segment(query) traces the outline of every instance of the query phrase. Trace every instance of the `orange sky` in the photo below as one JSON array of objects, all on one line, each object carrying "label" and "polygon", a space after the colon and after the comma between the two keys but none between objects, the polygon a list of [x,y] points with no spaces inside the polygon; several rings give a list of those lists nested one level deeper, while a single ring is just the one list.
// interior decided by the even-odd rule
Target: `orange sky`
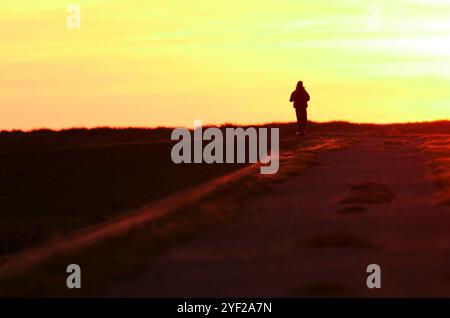
[{"label": "orange sky", "polygon": [[77,126],[191,126],[196,118],[215,125],[225,122],[256,123],[294,120],[294,113],[288,100],[297,80],[303,80],[311,96],[310,118],[317,121],[342,120],[361,122],[395,122],[449,119],[450,75],[450,0],[325,0],[317,1],[295,0],[164,0],[73,1],[81,7],[81,29],[69,29],[66,24],[68,2],[57,0],[17,0],[0,2],[0,129],[63,128]]}]

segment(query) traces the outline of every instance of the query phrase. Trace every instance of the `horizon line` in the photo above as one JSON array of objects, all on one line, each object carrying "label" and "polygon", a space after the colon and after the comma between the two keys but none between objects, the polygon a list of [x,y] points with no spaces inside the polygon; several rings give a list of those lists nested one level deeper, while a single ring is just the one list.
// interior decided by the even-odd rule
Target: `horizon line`
[{"label": "horizon line", "polygon": [[[76,126],[61,128],[39,127],[28,129],[12,128],[14,129],[0,129],[0,133],[11,133],[16,132],[29,133],[43,131],[61,132],[75,130],[98,130],[102,129],[119,130],[130,130],[134,129],[139,130],[175,129],[178,128],[186,128],[191,130],[195,127],[179,126],[108,126]],[[439,120],[423,121],[388,122],[384,123],[364,122],[356,122],[344,120],[316,121],[307,121],[312,124],[329,124],[338,123],[356,125],[373,125],[378,126],[401,125],[423,124],[444,123],[450,123],[450,119],[437,119]],[[242,124],[227,122],[219,124],[203,124],[202,128],[215,127],[252,127],[250,126],[258,127],[278,125],[296,125],[294,121],[276,121],[272,122],[247,124]]]}]

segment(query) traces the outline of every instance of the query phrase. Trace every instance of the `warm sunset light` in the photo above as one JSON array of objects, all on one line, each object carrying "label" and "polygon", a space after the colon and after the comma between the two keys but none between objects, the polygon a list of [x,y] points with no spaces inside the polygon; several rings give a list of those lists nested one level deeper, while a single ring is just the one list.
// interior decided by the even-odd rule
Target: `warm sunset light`
[{"label": "warm sunset light", "polygon": [[175,313],[194,313],[202,318],[249,312],[290,316],[329,309],[334,317],[338,309],[363,314],[380,310],[379,317],[392,310],[394,304],[417,311],[416,306],[450,305],[450,0],[13,0],[0,2],[0,301],[15,313],[24,308],[34,312],[44,307],[62,314],[91,313],[98,304],[104,317],[106,309],[119,313],[148,312],[157,317]]},{"label": "warm sunset light", "polygon": [[311,96],[309,119],[317,121],[344,120],[356,122],[392,122],[425,121],[449,118],[450,82],[450,0],[378,0],[362,1],[246,0],[206,1],[202,0],[132,1],[77,0],[73,2],[80,7],[80,28],[69,28],[67,24],[69,2],[58,0],[27,1],[18,0],[0,2],[0,71],[0,129],[63,128],[77,126],[191,126],[196,118],[207,124],[236,123],[259,123],[296,120],[288,98],[298,80],[303,80]]}]

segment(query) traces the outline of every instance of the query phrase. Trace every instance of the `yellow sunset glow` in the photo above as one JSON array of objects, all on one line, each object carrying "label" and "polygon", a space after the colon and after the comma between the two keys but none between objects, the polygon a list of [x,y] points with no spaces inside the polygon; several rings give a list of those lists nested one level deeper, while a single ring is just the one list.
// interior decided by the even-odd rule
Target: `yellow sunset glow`
[{"label": "yellow sunset glow", "polygon": [[450,88],[450,1],[436,0],[381,0],[377,1],[335,0],[314,1],[298,0],[188,0],[110,0],[73,0],[80,8],[80,28],[68,28],[67,23],[69,2],[57,0],[18,0],[0,2],[0,108],[0,129],[30,129],[42,127],[59,128],[78,126],[192,126],[194,120],[199,119],[208,124],[235,123],[258,123],[295,120],[295,116],[288,98],[298,80],[303,80],[311,96],[310,118],[317,121],[344,120],[359,122],[398,122],[449,119]]}]

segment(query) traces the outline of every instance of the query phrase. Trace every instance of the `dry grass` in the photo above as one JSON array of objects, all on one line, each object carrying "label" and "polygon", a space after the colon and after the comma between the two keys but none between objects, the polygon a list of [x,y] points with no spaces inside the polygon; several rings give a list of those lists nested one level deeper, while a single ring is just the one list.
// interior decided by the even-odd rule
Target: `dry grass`
[{"label": "dry grass", "polygon": [[425,137],[425,143],[421,146],[424,152],[429,155],[430,159],[428,165],[431,171],[433,179],[436,183],[440,190],[435,199],[435,204],[450,204],[450,136],[440,135],[442,136],[429,136]]},{"label": "dry grass", "polygon": [[411,142],[410,140],[406,139],[398,139],[396,140],[389,140],[383,143],[383,149],[387,150],[394,149],[394,148],[410,144]]},{"label": "dry grass", "polygon": [[[80,251],[75,251],[57,255],[32,268],[25,273],[17,273],[1,277],[0,281],[1,287],[0,296],[21,296],[32,297],[39,296],[43,297],[58,296],[63,297],[92,296],[97,295],[107,288],[107,284],[120,278],[134,277],[147,268],[150,261],[171,247],[199,236],[222,224],[228,223],[237,220],[242,212],[247,198],[272,191],[273,186],[289,177],[296,175],[316,162],[317,152],[324,150],[335,150],[348,146],[352,143],[343,139],[326,140],[314,139],[296,148],[291,151],[284,152],[280,157],[280,172],[274,175],[260,175],[258,167],[234,182],[220,187],[208,196],[156,221],[134,229],[122,236],[106,239]],[[83,281],[86,282],[81,290],[68,290],[65,286],[65,267],[74,262],[87,269],[83,274]]]},{"label": "dry grass", "polygon": [[331,233],[316,235],[303,239],[297,242],[296,246],[306,248],[316,248],[320,249],[327,248],[342,248],[365,249],[373,249],[377,248],[377,244],[369,239],[363,236],[358,235],[340,231],[336,231]]},{"label": "dry grass", "polygon": [[0,233],[0,255],[12,253],[18,251],[16,250],[31,248],[35,247],[47,237],[50,237],[47,229],[43,227],[35,225],[22,224],[15,226],[4,226]]},{"label": "dry grass", "polygon": [[[170,129],[117,129],[100,128],[91,130],[81,129],[73,129],[61,131],[40,130],[27,133],[23,132],[0,132],[0,214],[2,218],[0,226],[0,258],[47,242],[56,236],[63,236],[76,230],[109,221],[128,212],[188,188],[199,185],[242,168],[245,164],[203,165],[177,165],[172,162],[170,155],[173,144],[170,140]],[[293,125],[286,124],[280,126],[281,132],[280,146],[283,151],[290,148],[297,141],[290,129],[296,129]],[[286,153],[280,160],[289,159]]]},{"label": "dry grass", "polygon": [[339,211],[340,213],[345,214],[351,215],[352,214],[357,214],[362,213],[366,211],[366,208],[363,206],[348,206]]},{"label": "dry grass", "polygon": [[374,204],[389,203],[395,198],[395,194],[391,190],[385,186],[380,184],[370,182],[366,182],[352,187],[349,196],[340,201],[344,204]]},{"label": "dry grass", "polygon": [[[241,168],[244,164],[210,165],[175,165],[170,158],[172,143],[165,143],[125,144],[119,145],[70,149],[38,150],[25,153],[0,154],[0,214],[2,218],[0,225],[0,233],[12,233],[7,235],[0,235],[0,256],[9,253],[19,252],[33,245],[40,244],[55,235],[64,235],[69,232],[106,221],[187,188],[198,185]],[[38,234],[35,229],[42,229]]]}]

